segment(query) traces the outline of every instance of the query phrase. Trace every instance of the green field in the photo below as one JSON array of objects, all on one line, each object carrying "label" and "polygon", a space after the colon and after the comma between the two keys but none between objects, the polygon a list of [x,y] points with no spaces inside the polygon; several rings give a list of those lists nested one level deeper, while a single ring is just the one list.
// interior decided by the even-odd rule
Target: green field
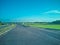
[{"label": "green field", "polygon": [[60,29],[60,24],[44,24],[40,23],[42,24],[36,23],[26,23],[23,25],[34,27],[43,28],[54,29]]},{"label": "green field", "polygon": [[[6,27],[0,28],[0,36],[4,34],[9,31],[15,27],[17,26],[14,24],[12,24],[7,26],[6,24]],[[0,26],[2,26],[1,24]]]}]

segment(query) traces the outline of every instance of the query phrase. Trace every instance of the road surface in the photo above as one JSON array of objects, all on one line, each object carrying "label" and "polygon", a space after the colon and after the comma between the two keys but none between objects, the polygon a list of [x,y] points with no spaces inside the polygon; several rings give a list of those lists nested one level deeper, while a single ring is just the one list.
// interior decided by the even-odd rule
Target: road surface
[{"label": "road surface", "polygon": [[30,27],[26,27],[21,25],[17,25],[16,28],[12,29],[12,30],[0,37],[0,45],[60,45],[60,31],[52,30],[46,29],[36,28]]}]

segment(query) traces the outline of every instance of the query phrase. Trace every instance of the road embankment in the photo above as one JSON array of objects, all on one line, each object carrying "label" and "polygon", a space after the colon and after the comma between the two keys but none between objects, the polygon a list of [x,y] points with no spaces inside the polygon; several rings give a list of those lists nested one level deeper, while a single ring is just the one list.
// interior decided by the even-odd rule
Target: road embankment
[{"label": "road embankment", "polygon": [[0,36],[6,33],[16,27],[16,24],[10,24],[12,25],[7,25],[1,28],[0,29]]}]

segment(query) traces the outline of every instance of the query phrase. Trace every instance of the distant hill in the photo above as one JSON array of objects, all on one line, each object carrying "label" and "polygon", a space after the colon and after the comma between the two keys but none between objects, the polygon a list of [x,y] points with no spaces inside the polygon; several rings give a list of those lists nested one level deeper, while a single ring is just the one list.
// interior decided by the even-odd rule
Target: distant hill
[{"label": "distant hill", "polygon": [[60,24],[60,20],[55,20],[57,21],[47,22],[35,22],[33,23],[42,24]]},{"label": "distant hill", "polygon": [[51,22],[54,24],[60,24],[60,20],[56,20],[56,21]]}]

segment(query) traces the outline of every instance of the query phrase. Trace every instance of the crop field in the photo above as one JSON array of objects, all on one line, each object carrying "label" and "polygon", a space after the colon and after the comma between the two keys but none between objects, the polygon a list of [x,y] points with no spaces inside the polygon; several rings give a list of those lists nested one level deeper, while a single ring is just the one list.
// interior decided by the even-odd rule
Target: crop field
[{"label": "crop field", "polygon": [[47,24],[40,23],[42,24],[36,23],[26,23],[23,25],[34,27],[44,28],[53,29],[60,29],[60,24],[49,24],[45,23]]}]

